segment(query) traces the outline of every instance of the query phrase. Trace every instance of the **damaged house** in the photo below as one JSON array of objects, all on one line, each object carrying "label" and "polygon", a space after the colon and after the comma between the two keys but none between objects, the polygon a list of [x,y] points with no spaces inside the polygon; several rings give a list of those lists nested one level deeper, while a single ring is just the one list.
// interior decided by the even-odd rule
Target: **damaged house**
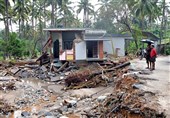
[{"label": "damaged house", "polygon": [[44,44],[43,51],[45,52],[48,50],[50,50],[50,55],[51,55],[53,59],[61,61],[96,61],[105,60],[103,48],[104,41],[106,41],[110,39],[106,37],[105,38],[106,31],[102,30],[97,30],[81,29],[75,28],[77,29],[65,28],[57,28],[55,29],[44,29],[44,31],[47,31],[49,35],[49,38],[45,45]]}]

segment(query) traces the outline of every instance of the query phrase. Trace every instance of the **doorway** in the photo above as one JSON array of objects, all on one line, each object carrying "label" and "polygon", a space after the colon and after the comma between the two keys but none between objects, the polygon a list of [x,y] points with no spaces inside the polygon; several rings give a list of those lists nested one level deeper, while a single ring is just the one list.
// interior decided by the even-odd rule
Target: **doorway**
[{"label": "doorway", "polygon": [[55,42],[54,40],[53,47],[53,52],[54,58],[60,59],[59,58],[59,41],[58,38]]},{"label": "doorway", "polygon": [[98,41],[88,41],[86,42],[87,48],[87,58],[98,58]]}]

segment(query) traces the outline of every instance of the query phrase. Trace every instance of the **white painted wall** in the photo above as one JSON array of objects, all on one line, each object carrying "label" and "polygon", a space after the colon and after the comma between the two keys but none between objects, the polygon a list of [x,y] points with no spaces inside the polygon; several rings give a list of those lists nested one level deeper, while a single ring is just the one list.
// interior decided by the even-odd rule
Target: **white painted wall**
[{"label": "white painted wall", "polygon": [[[111,42],[111,40],[109,41],[104,41],[104,52],[107,52],[107,54],[115,54],[116,52],[116,48],[120,48],[120,50],[118,52],[118,56],[124,56],[125,54],[125,39],[122,37],[114,37],[113,37]],[[114,53],[113,51],[114,48]]]},{"label": "white painted wall", "polygon": [[86,53],[86,43],[87,42],[83,41],[79,43],[75,43],[75,59],[78,60],[85,60],[87,56]]}]

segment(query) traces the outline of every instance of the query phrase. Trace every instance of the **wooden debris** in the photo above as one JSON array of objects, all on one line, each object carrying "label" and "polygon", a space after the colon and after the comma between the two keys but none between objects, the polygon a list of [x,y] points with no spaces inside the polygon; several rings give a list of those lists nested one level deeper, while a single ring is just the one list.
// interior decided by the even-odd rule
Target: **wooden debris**
[{"label": "wooden debris", "polygon": [[15,112],[13,111],[17,109],[13,106],[12,106],[8,103],[6,103],[8,102],[3,99],[0,99],[0,113],[5,114],[7,115],[8,113],[13,112]]},{"label": "wooden debris", "polygon": [[14,82],[6,82],[8,83],[4,83],[0,84],[0,90],[15,90],[16,89],[15,84]]},{"label": "wooden debris", "polygon": [[[114,92],[103,104],[104,107],[100,113],[101,113],[100,118],[106,118],[106,117],[110,118],[115,117],[115,118],[119,117],[124,118],[159,118],[165,118],[165,114],[162,112],[163,113],[159,113],[157,109],[148,107],[148,103],[149,104],[145,99],[144,96],[139,95],[141,94],[140,90],[134,89],[133,89],[132,85],[139,82],[139,80],[132,78],[134,77],[127,76],[129,77],[123,78],[117,81],[114,90]],[[153,95],[152,93],[151,95]]]},{"label": "wooden debris", "polygon": [[68,62],[66,62],[56,71],[58,72],[62,71],[68,64]]},{"label": "wooden debris", "polygon": [[105,69],[101,66],[99,67],[103,69],[98,71],[90,70],[87,69],[81,72],[76,72],[69,75],[65,80],[65,85],[70,88],[67,89],[69,89],[73,88],[71,89],[87,88],[96,87],[102,85],[106,86],[107,84],[106,80],[107,82],[109,79],[110,78],[102,73],[107,73],[111,72],[112,76],[112,77],[117,75],[116,74],[115,70],[118,69],[125,67],[131,64],[129,63],[131,62],[128,62],[121,64],[111,68],[112,69]]}]

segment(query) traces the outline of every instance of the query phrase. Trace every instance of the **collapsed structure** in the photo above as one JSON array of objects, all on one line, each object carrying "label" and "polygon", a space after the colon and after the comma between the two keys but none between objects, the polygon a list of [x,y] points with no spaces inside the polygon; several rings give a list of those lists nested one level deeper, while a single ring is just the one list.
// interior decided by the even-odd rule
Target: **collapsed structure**
[{"label": "collapsed structure", "polygon": [[61,28],[63,29],[44,29],[44,30],[49,32],[49,38],[47,42],[44,46],[43,50],[45,53],[48,49],[50,50],[50,54],[53,58],[54,60],[63,61],[84,61],[99,60],[103,60],[105,59],[104,55],[103,46],[103,42],[110,39],[107,37],[109,36],[105,37],[106,31],[102,30],[96,30],[78,29],[67,29]]}]

